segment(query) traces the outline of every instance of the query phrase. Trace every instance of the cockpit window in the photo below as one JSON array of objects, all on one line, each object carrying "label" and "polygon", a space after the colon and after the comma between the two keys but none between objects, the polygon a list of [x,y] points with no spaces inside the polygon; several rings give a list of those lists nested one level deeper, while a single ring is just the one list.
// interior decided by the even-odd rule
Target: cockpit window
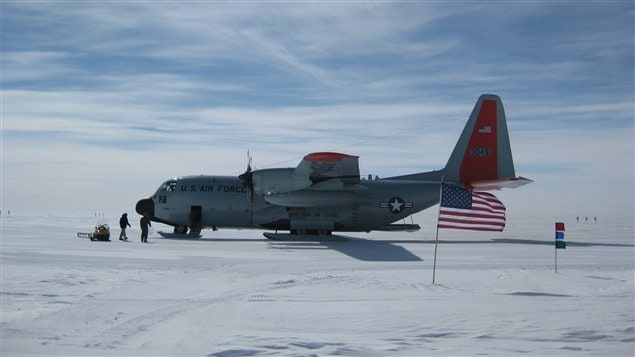
[{"label": "cockpit window", "polygon": [[162,190],[169,192],[177,191],[176,190],[176,181],[168,181],[163,185]]}]

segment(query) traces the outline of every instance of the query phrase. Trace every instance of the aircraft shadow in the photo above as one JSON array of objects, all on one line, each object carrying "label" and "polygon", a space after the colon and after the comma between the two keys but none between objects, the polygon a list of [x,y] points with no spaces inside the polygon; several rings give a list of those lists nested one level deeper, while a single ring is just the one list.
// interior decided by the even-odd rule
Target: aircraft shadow
[{"label": "aircraft shadow", "polygon": [[[509,244],[532,245],[544,245],[551,246],[555,245],[554,240],[537,240],[525,239],[503,238],[492,238],[488,240],[439,240],[439,244]],[[592,247],[596,246],[611,247],[635,247],[633,244],[610,243],[590,242],[577,242],[566,240],[567,247]],[[435,244],[435,240],[380,240],[379,242],[389,242],[397,244]]]},{"label": "aircraft shadow", "polygon": [[310,240],[272,240],[264,238],[259,239],[249,238],[191,238],[182,236],[178,237],[164,236],[156,239],[168,240],[211,243],[230,242],[240,243],[259,242],[268,242],[271,249],[290,250],[305,250],[328,249],[334,250],[351,257],[363,261],[421,261],[423,260],[403,247],[393,244],[394,242],[387,240],[370,240],[358,238],[339,236],[335,236],[331,239],[320,239],[318,238]]},{"label": "aircraft shadow", "polygon": [[221,238],[223,237],[217,238],[180,238],[160,237],[156,237],[157,240],[168,240],[179,241],[200,242],[209,243],[232,242],[242,243],[257,242],[268,242],[269,240],[265,238],[256,239],[252,238]]},{"label": "aircraft shadow", "polygon": [[297,250],[328,249],[337,251],[352,258],[362,261],[391,262],[400,261],[404,262],[409,261],[421,261],[423,260],[405,248],[394,244],[390,241],[384,241],[368,240],[359,238],[345,237],[348,239],[305,241],[270,241],[270,249]]},{"label": "aircraft shadow", "polygon": [[[264,238],[186,238],[182,237],[176,238],[163,237],[159,239],[212,243],[227,242],[243,243],[256,242],[268,242],[270,249],[288,250],[293,251],[327,249],[334,250],[340,253],[361,261],[378,262],[415,262],[424,260],[398,244],[435,244],[435,240],[373,240],[351,237],[337,236],[337,238],[331,239],[299,240],[271,240]],[[499,238],[492,238],[488,240],[439,240],[439,244],[509,244],[554,246],[554,240],[542,240]],[[634,247],[635,245],[627,244],[567,241],[567,247],[591,247],[595,246],[614,247]]]},{"label": "aircraft shadow", "polygon": [[[209,243],[220,242],[240,242],[245,243],[257,241],[267,242],[290,243],[303,243],[307,242],[320,243],[351,242],[355,244],[360,244],[369,243],[373,245],[416,244],[435,244],[435,239],[425,240],[407,240],[403,239],[387,240],[369,240],[361,238],[347,237],[344,239],[335,239],[331,240],[325,239],[320,239],[300,241],[300,240],[277,241],[264,238],[222,238],[224,237],[212,238],[164,237],[149,237],[151,238],[180,241],[209,242]],[[488,240],[439,240],[439,244],[509,244],[532,245],[554,245],[554,240],[548,240],[514,239],[512,238],[492,238]],[[591,247],[595,246],[612,247],[635,247],[634,244],[611,243],[591,242],[578,242],[566,240],[567,247]]]}]

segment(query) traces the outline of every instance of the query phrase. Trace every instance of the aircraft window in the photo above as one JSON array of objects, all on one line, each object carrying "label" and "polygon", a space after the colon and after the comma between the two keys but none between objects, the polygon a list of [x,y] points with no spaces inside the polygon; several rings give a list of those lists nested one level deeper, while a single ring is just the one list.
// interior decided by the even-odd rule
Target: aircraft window
[{"label": "aircraft window", "polygon": [[164,184],[163,189],[165,191],[171,192],[176,191],[176,182],[174,181],[169,181]]}]

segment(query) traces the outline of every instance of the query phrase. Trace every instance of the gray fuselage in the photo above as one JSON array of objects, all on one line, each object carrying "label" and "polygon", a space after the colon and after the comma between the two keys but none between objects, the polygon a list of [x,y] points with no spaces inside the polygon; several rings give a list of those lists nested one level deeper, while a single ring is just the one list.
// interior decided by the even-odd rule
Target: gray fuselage
[{"label": "gray fuselage", "polygon": [[[153,205],[153,212],[147,212],[153,220],[178,227],[221,228],[258,228],[288,230],[350,231],[370,231],[380,228],[439,203],[439,182],[415,180],[409,180],[403,177],[369,180],[362,180],[359,184],[349,185],[343,190],[334,190],[324,189],[318,191],[319,197],[327,200],[318,207],[296,207],[288,197],[277,199],[283,203],[275,204],[268,203],[262,195],[251,195],[250,191],[237,177],[200,175],[174,178],[163,183],[151,198]],[[356,199],[345,199],[346,203],[342,204],[336,200],[347,195]],[[289,206],[284,205],[285,200],[289,200]],[[329,200],[334,202],[331,206]]]}]

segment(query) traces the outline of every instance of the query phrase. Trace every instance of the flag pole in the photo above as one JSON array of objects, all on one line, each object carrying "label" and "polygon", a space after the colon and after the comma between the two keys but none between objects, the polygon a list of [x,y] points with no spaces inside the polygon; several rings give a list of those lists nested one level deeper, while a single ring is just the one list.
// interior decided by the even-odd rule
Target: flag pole
[{"label": "flag pole", "polygon": [[557,272],[557,268],[558,262],[557,257],[558,253],[557,255],[558,248],[557,247],[557,242],[555,245],[555,265],[554,263],[555,271],[556,275],[558,271]]},{"label": "flag pole", "polygon": [[432,284],[434,285],[435,283],[436,269],[437,251],[438,247],[439,225],[439,221],[441,208],[442,198],[442,189],[444,180],[444,176],[442,176],[441,181],[439,192],[439,197],[440,197],[438,214],[437,219],[436,233],[435,244],[434,256],[433,267],[433,275]]}]

